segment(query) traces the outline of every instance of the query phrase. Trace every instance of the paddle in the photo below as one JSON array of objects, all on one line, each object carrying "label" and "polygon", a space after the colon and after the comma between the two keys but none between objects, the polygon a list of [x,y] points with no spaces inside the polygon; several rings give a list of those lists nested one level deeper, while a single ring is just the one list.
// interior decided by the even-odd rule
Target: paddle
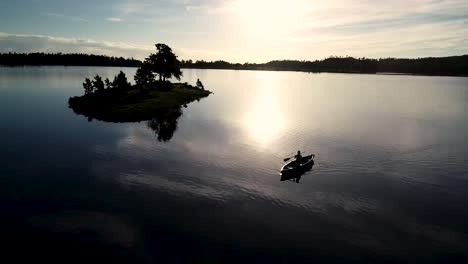
[{"label": "paddle", "polygon": [[[288,161],[295,156],[293,156],[283,159],[284,162]],[[315,157],[315,154],[312,154],[313,157]]]},{"label": "paddle", "polygon": [[289,155],[294,155],[287,158],[284,158],[283,161],[285,162],[289,160],[295,156],[295,154],[291,154]]}]

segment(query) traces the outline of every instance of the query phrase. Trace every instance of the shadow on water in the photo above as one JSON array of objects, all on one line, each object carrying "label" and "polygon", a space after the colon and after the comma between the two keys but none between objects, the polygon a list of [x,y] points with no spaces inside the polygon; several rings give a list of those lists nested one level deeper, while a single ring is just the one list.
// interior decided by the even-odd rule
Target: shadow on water
[{"label": "shadow on water", "polygon": [[300,173],[292,174],[281,174],[280,182],[281,181],[289,181],[297,183],[300,183],[301,178],[306,174],[307,174],[307,172],[311,171],[312,166],[311,168],[307,170]]},{"label": "shadow on water", "polygon": [[279,180],[284,181],[291,181],[297,183],[299,183],[304,173],[297,175],[281,175],[281,179]]}]

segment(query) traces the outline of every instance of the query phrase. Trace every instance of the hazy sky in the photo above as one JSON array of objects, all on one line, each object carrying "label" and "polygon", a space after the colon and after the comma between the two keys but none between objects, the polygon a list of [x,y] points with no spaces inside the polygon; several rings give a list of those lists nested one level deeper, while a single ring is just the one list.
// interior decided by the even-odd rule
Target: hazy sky
[{"label": "hazy sky", "polygon": [[263,62],[275,59],[321,59],[331,55],[367,57],[418,57],[468,54],[468,0],[284,0],[152,0],[69,0],[0,0],[0,51],[33,52],[80,52],[142,58],[154,50],[154,43],[165,43],[173,47],[181,59],[202,59],[209,60],[220,59],[236,62]]}]

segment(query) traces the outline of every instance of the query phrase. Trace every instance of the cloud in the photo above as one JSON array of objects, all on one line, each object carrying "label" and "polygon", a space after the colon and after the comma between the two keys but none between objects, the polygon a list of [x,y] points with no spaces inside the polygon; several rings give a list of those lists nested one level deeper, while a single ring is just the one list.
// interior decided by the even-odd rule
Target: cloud
[{"label": "cloud", "polygon": [[179,22],[180,22],[184,19],[180,16],[159,16],[161,17],[144,18],[139,21],[141,21],[149,23],[162,24],[169,24]]},{"label": "cloud", "polygon": [[468,10],[468,2],[456,0],[448,1],[416,0],[409,0],[405,1],[397,0],[389,2],[371,1],[357,1],[345,0],[342,6],[338,6],[333,1],[324,3],[313,9],[304,9],[302,22],[298,28],[320,28],[327,29],[336,27],[344,30],[341,33],[373,29],[380,31],[390,28],[404,27],[431,22],[467,19],[466,13]]},{"label": "cloud", "polygon": [[114,22],[123,22],[124,20],[125,19],[114,17],[110,17],[106,19],[109,21]]},{"label": "cloud", "polygon": [[157,15],[162,15],[170,13],[175,13],[172,11],[180,10],[181,6],[180,3],[169,1],[159,1],[137,0],[139,1],[133,0],[128,0],[122,3],[118,3],[112,6],[113,10],[118,13],[122,16],[130,16],[149,17]]},{"label": "cloud", "polygon": [[[92,37],[104,35],[108,36],[118,34],[120,38],[142,43],[163,42],[181,50],[180,58],[203,59],[208,60],[220,59],[238,62],[263,62],[275,59],[320,59],[333,55],[342,55],[374,57],[386,57],[391,56],[410,57],[458,55],[467,53],[468,0],[398,0],[386,1],[364,0],[288,0],[286,5],[285,0],[158,0],[120,0],[99,13],[108,15],[103,18],[93,17],[93,20],[105,19],[111,22],[127,22],[120,24],[126,28],[133,27],[131,31],[116,32],[109,23],[104,23],[103,27],[93,27]],[[53,37],[42,36],[33,40],[44,44],[27,47],[36,49],[39,47],[53,51],[52,48],[80,50],[91,50],[95,52],[118,54],[137,54],[139,45],[116,43],[108,50],[109,42],[92,40],[84,43],[75,40],[74,44],[59,42]],[[76,21],[88,21],[83,18],[54,13],[47,13],[51,17]],[[43,34],[52,35],[61,30],[45,24]],[[89,24],[82,24],[68,30],[72,36],[74,30],[87,32]],[[31,39],[17,37],[18,48]],[[147,53],[137,56],[146,57]]]},{"label": "cloud", "polygon": [[[22,53],[37,52],[54,53],[58,52],[67,53],[77,53],[98,54],[121,57],[133,57],[139,59],[144,59],[151,53],[156,51],[153,45],[140,45],[121,42],[114,42],[98,40],[78,38],[69,38],[53,36],[37,35],[9,34],[11,33],[0,32],[0,52],[13,52]],[[179,47],[175,46],[174,50],[180,59],[211,60],[222,58],[235,61],[240,58],[243,62],[253,58],[245,54],[240,52],[225,50],[219,51]]]},{"label": "cloud", "polygon": [[243,52],[225,49],[221,50],[222,51],[216,50],[200,49],[186,48],[182,47],[178,48],[177,47],[174,49],[180,60],[181,59],[204,60],[210,61],[211,60],[217,60],[221,59],[226,60],[232,62],[240,62],[242,63],[252,61],[254,58],[248,54]]},{"label": "cloud", "polygon": [[151,3],[150,3],[130,1],[126,3],[121,3],[114,6],[114,9],[124,15],[126,15],[144,12],[151,9],[150,7],[152,6]]},{"label": "cloud", "polygon": [[78,22],[89,22],[89,20],[79,17],[71,16],[67,16],[63,14],[53,13],[46,13],[44,14],[50,17],[60,18],[63,19],[67,19]]},{"label": "cloud", "polygon": [[257,61],[276,59],[319,59],[332,55],[341,55],[381,57],[395,56],[400,57],[418,57],[460,55],[468,52],[466,45],[468,38],[466,26],[468,22],[468,1],[464,0],[439,1],[429,0],[398,0],[386,1],[364,0],[335,0],[323,1],[301,0],[289,0],[287,5],[278,0],[233,0],[229,1],[205,3],[204,5],[191,5],[186,8],[188,12],[201,14],[212,18],[223,17],[223,21],[229,21],[230,40],[250,55],[255,55]]},{"label": "cloud", "polygon": [[36,35],[8,34],[10,33],[0,32],[0,52],[16,52],[20,53],[25,52],[40,52],[53,53],[57,52],[68,53],[77,53],[100,54],[112,56],[135,57],[133,58],[144,59],[148,54],[154,50],[154,46],[139,45],[120,42],[113,42],[79,38],[68,38],[52,36]]},{"label": "cloud", "polygon": [[176,1],[164,1],[158,2],[141,0],[137,1],[133,0],[129,0],[126,2],[116,4],[112,6],[112,9],[118,18],[118,20],[107,20],[115,22],[128,21],[140,23],[167,24],[176,23],[183,20],[185,11],[183,3],[186,2]]},{"label": "cloud", "polygon": [[[344,53],[356,56],[366,56],[383,57],[387,56],[406,57],[414,57],[460,55],[468,52],[468,48],[463,43],[467,40],[468,32],[466,25],[468,18],[466,14],[468,7],[468,2],[456,0],[450,1],[400,0],[390,2],[377,2],[361,1],[362,5],[356,5],[351,8],[334,12],[336,17],[325,14],[320,15],[316,14],[316,20],[309,23],[295,34],[298,39],[302,39],[302,43],[310,45],[323,50],[329,50],[329,54]],[[314,38],[303,36],[320,36]],[[323,23],[319,23],[322,19]]]}]

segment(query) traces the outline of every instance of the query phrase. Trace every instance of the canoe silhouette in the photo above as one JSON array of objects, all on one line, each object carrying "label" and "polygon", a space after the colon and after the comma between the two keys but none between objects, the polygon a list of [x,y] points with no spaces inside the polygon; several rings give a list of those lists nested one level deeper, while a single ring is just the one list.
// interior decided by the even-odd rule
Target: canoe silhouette
[{"label": "canoe silhouette", "polygon": [[287,180],[294,178],[311,169],[314,164],[314,156],[316,155],[309,155],[301,158],[301,160],[294,160],[287,163],[282,167],[280,172],[281,172],[282,177],[281,178],[282,181]]}]

